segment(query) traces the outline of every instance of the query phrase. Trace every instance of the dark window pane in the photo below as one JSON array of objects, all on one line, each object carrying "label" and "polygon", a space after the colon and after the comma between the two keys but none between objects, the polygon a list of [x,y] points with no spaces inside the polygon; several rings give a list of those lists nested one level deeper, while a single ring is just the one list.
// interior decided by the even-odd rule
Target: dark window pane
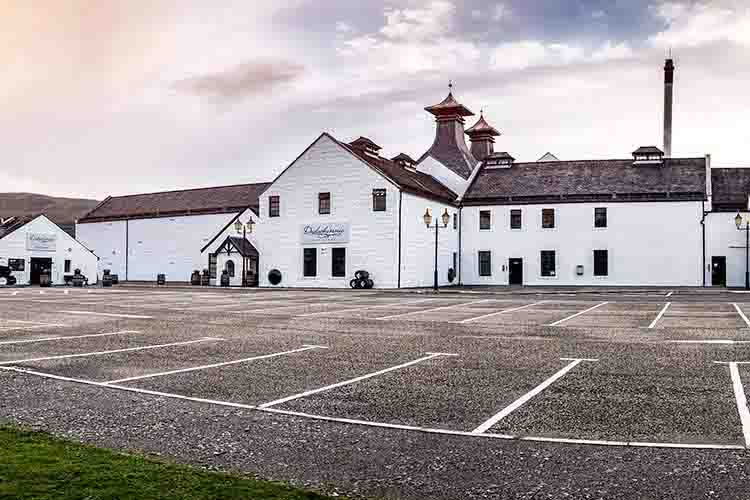
[{"label": "dark window pane", "polygon": [[64,262],[64,272],[67,273],[71,272],[71,261],[66,259]]},{"label": "dark window pane", "polygon": [[8,259],[8,267],[9,267],[11,271],[24,271],[25,269],[25,260],[23,259]]},{"label": "dark window pane", "polygon": [[386,189],[374,189],[372,194],[373,198],[373,211],[386,211]]},{"label": "dark window pane", "polygon": [[330,214],[330,202],[331,200],[330,193],[319,193],[319,214]]},{"label": "dark window pane", "polygon": [[458,226],[458,222],[457,215],[455,212],[453,215],[453,229],[456,230],[457,230]]},{"label": "dark window pane", "polygon": [[317,252],[315,248],[304,248],[303,271],[303,275],[306,277],[313,277],[317,276]]},{"label": "dark window pane", "polygon": [[480,230],[489,230],[491,227],[491,212],[487,210],[487,211],[484,210],[479,212],[480,218]]},{"label": "dark window pane", "polygon": [[269,196],[269,217],[278,217],[280,213],[280,196]]},{"label": "dark window pane", "polygon": [[332,277],[346,277],[346,248],[332,248]]},{"label": "dark window pane", "polygon": [[607,208],[595,208],[595,214],[594,212],[595,222],[595,228],[607,228]]},{"label": "dark window pane", "polygon": [[491,252],[487,251],[478,251],[479,261],[479,276],[491,276],[492,272],[491,259]]},{"label": "dark window pane", "polygon": [[510,223],[511,229],[522,229],[522,213],[521,209],[512,209],[510,213]]},{"label": "dark window pane", "polygon": [[608,276],[608,250],[594,250],[594,276]]},{"label": "dark window pane", "polygon": [[229,277],[234,277],[235,275],[235,266],[233,261],[232,260],[228,260],[225,265],[225,268]]},{"label": "dark window pane", "polygon": [[542,228],[555,228],[555,216],[554,209],[542,209]]},{"label": "dark window pane", "polygon": [[544,277],[551,277],[556,276],[555,255],[555,251],[541,251],[541,275]]},{"label": "dark window pane", "polygon": [[217,255],[215,254],[209,254],[209,276],[212,280],[217,278]]}]

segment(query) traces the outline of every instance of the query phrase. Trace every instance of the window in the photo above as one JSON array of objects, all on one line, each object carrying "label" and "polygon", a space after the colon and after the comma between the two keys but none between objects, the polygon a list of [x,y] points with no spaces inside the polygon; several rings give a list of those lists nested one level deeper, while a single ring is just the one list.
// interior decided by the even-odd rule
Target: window
[{"label": "window", "polygon": [[8,267],[9,267],[11,271],[24,271],[25,269],[25,260],[23,259],[8,259]]},{"label": "window", "polygon": [[480,226],[480,230],[489,230],[491,227],[491,212],[488,210],[483,210],[479,212]]},{"label": "window", "polygon": [[555,251],[543,250],[541,253],[541,277],[552,277],[556,276],[556,272]]},{"label": "window", "polygon": [[209,274],[210,279],[216,279],[217,277],[217,255],[214,253],[210,253],[212,254],[209,254],[208,266]]},{"label": "window", "polygon": [[452,256],[453,268],[456,273],[457,271],[457,253],[455,252],[453,252]]},{"label": "window", "polygon": [[510,214],[510,229],[522,229],[522,213],[521,209],[511,209]]},{"label": "window", "polygon": [[491,251],[478,251],[479,263],[479,276],[492,276],[491,255]]},{"label": "window", "polygon": [[225,265],[225,270],[226,270],[229,277],[234,277],[235,275],[235,265],[233,261],[232,260],[228,260]]},{"label": "window", "polygon": [[64,272],[66,273],[70,273],[71,271],[71,260],[66,259],[65,261],[64,259]]},{"label": "window", "polygon": [[332,277],[346,277],[346,248],[332,248]]},{"label": "window", "polygon": [[317,276],[317,249],[313,248],[304,248],[303,267],[303,275],[306,277],[313,277]]},{"label": "window", "polygon": [[455,212],[453,215],[453,229],[456,230],[457,230],[458,226],[458,222],[457,215]]},{"label": "window", "polygon": [[330,214],[330,207],[331,197],[329,192],[325,193],[319,193],[318,199],[319,203],[319,214]]},{"label": "window", "polygon": [[594,276],[608,276],[608,250],[594,250]]},{"label": "window", "polygon": [[269,196],[269,217],[279,217],[280,213],[280,198],[277,194],[276,196]]},{"label": "window", "polygon": [[373,211],[386,211],[386,189],[373,189],[372,195],[373,197]]},{"label": "window", "polygon": [[555,228],[555,214],[554,209],[542,209],[542,228]]},{"label": "window", "polygon": [[599,207],[594,209],[594,228],[607,228],[607,208],[603,207]]}]

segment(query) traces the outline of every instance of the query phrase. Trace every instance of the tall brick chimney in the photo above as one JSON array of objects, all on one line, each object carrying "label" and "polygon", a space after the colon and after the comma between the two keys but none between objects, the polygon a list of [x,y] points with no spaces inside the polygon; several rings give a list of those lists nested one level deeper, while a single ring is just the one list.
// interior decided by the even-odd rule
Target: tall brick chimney
[{"label": "tall brick chimney", "polygon": [[664,143],[663,145],[665,157],[671,157],[672,153],[672,114],[673,102],[674,64],[673,59],[669,58],[665,61],[664,74]]}]

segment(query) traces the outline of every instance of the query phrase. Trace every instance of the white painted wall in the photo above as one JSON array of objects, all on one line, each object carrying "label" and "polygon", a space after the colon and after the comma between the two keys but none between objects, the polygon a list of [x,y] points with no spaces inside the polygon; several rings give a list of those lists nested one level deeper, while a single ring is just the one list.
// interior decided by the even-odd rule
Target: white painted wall
[{"label": "white painted wall", "polygon": [[[220,286],[221,271],[226,267],[226,261],[231,259],[235,265],[235,277],[230,279],[230,286],[241,286],[242,282],[242,256],[237,253],[233,253],[229,256],[224,253],[217,256],[217,278],[212,281],[212,285]],[[242,234],[238,234],[235,229],[234,224],[230,224],[202,254],[202,259],[203,263],[199,270],[201,271],[208,266],[209,253],[215,253],[218,247],[222,245],[228,236],[242,237]],[[260,244],[258,240],[258,232],[261,225],[261,220],[258,214],[247,208],[240,216],[240,220],[245,223],[251,218],[255,223],[252,233],[244,233],[247,240],[251,242],[260,253]],[[217,228],[217,232],[221,229],[222,228]]]},{"label": "white painted wall", "polygon": [[[81,273],[89,279],[89,284],[95,284],[97,280],[97,256],[42,215],[36,218],[24,226],[4,238],[0,239],[0,257],[16,259],[21,258],[25,260],[24,271],[13,273],[19,284],[29,284],[31,267],[30,258],[52,258],[52,274],[51,278],[53,284],[64,284],[64,260],[71,260],[71,275],[76,268],[81,269]],[[56,234],[56,251],[27,250],[26,243],[27,233]]]},{"label": "white painted wall", "polygon": [[[463,265],[462,282],[466,284],[482,284],[503,285],[508,283],[508,258],[523,258],[524,285],[607,285],[700,286],[702,282],[702,236],[700,223],[702,211],[701,202],[644,202],[640,203],[578,203],[510,206],[464,207],[462,217],[463,244],[462,261]],[[609,250],[609,277],[593,277],[593,253],[595,249]],[[556,250],[557,277],[541,277],[540,250]],[[479,277],[478,253],[481,249],[492,251],[492,277]],[[556,225],[555,229],[541,229],[541,208],[555,208]],[[594,228],[594,207],[606,207],[608,211],[608,227],[603,229]],[[510,230],[510,209],[521,208],[523,216],[522,230]],[[490,230],[479,230],[479,210],[491,210],[492,225]],[[584,266],[584,276],[576,276],[576,268],[579,264]]]},{"label": "white painted wall", "polygon": [[[713,256],[726,256],[726,269],[727,287],[744,287],[745,282],[746,260],[745,252],[746,242],[746,236],[745,231],[737,231],[734,219],[737,214],[736,212],[713,212],[706,215],[706,258],[705,277],[707,286],[712,286],[712,278],[711,265]],[[745,221],[750,214],[746,210],[740,213]]]},{"label": "white painted wall", "polygon": [[431,175],[459,196],[463,195],[469,184],[469,180],[466,180],[433,158],[429,156],[417,165],[417,170]]},{"label": "white painted wall", "polygon": [[[164,273],[168,281],[189,281],[191,272],[196,269],[200,270],[207,266],[207,256],[202,256],[200,251],[221,228],[229,222],[236,214],[208,214],[202,215],[140,219],[134,219],[127,221],[78,223],[76,228],[80,241],[93,250],[106,256],[100,263],[100,270],[109,269],[123,279],[134,281],[155,281],[158,273]],[[128,251],[126,276],[125,253],[127,246]],[[126,246],[125,235],[127,231],[129,241]]]},{"label": "white painted wall", "polygon": [[[260,198],[260,216],[263,222],[257,233],[260,256],[260,286],[271,286],[267,278],[269,270],[278,269],[282,274],[281,287],[347,287],[357,269],[366,269],[377,287],[397,287],[397,252],[399,192],[396,186],[326,136],[322,136],[302,156],[279,177]],[[348,223],[350,227],[350,242],[309,246],[318,248],[317,278],[303,277],[303,246],[301,242],[301,225],[326,222],[333,223]],[[346,276],[342,278],[331,278],[332,247],[346,247]],[[372,189],[386,188],[386,212],[372,211]],[[318,196],[320,192],[331,192],[331,214],[323,215],[318,214]],[[269,196],[280,195],[280,217],[268,217]]]}]

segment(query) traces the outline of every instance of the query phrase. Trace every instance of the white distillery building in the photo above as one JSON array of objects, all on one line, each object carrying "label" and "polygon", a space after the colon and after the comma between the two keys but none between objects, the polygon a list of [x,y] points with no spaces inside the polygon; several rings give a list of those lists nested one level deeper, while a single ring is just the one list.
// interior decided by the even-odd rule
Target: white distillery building
[{"label": "white distillery building", "polygon": [[0,226],[0,265],[8,266],[18,285],[38,285],[42,274],[48,274],[52,285],[64,285],[67,278],[72,277],[76,269],[80,270],[82,275],[87,276],[89,284],[95,284],[97,280],[97,265],[98,257],[89,249],[58,226],[44,215],[23,217],[14,217],[4,220]]},{"label": "white distillery building", "polygon": [[[214,285],[226,270],[232,285],[241,285],[244,268],[246,282],[268,287],[347,287],[358,269],[368,270],[376,288],[431,287],[436,259],[438,285],[483,285],[738,286],[745,283],[745,232],[736,230],[735,219],[739,210],[747,228],[750,169],[712,168],[710,156],[679,158],[671,155],[674,64],[669,59],[664,69],[664,151],[654,146],[641,147],[617,159],[563,161],[548,152],[535,162],[517,162],[510,153],[494,151],[499,132],[482,116],[466,130],[465,121],[474,114],[450,93],[442,102],[424,109],[436,118],[435,140],[417,162],[403,152],[390,159],[381,155],[382,148],[366,136],[345,143],[324,132],[270,183],[109,198],[77,224],[78,237],[101,256],[100,268],[108,268],[130,280],[154,280],[157,273],[165,273],[169,281],[187,281],[194,269],[209,268]],[[425,214],[434,222],[428,230]]]}]

